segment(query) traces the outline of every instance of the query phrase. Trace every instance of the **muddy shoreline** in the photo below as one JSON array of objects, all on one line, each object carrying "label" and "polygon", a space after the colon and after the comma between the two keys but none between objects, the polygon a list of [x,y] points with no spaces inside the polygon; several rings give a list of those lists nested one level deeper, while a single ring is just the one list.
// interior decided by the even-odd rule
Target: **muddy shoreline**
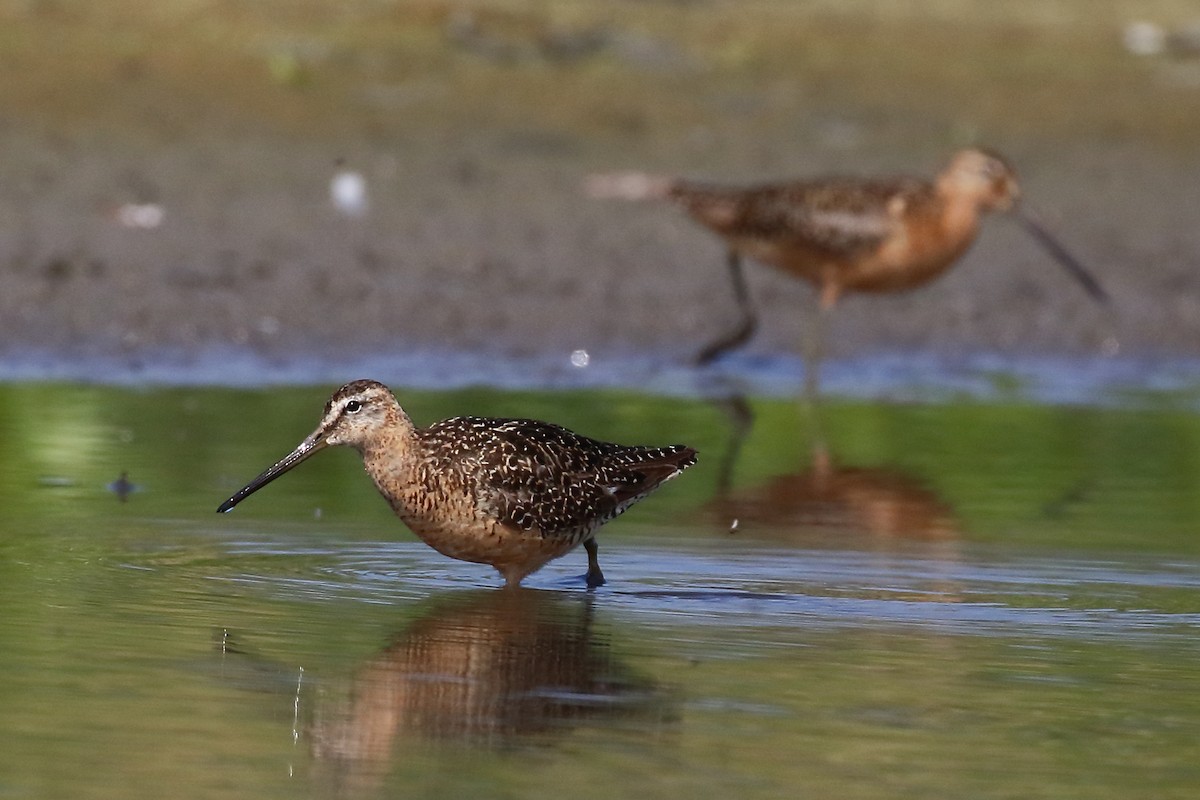
[{"label": "muddy shoreline", "polygon": [[[956,146],[981,143],[1005,152],[1017,166],[1027,196],[1114,297],[1111,310],[1095,305],[1013,223],[994,218],[963,262],[940,281],[906,295],[849,298],[837,311],[829,333],[831,357],[845,358],[880,352],[1176,356],[1200,355],[1200,224],[1200,149],[1169,145],[1151,131],[1062,131],[1010,124],[959,132],[954,111],[939,120],[925,109],[872,122],[871,108],[812,95],[813,112],[803,117],[768,68],[699,68],[686,59],[587,65],[489,61],[444,34],[446,21],[433,21],[447,64],[422,79],[349,81],[364,68],[330,58],[326,77],[297,89],[278,77],[261,91],[284,97],[257,117],[243,108],[198,106],[167,93],[179,76],[157,67],[151,50],[110,89],[118,105],[80,121],[38,105],[8,106],[0,120],[6,178],[0,185],[0,359],[34,351],[78,359],[94,352],[137,361],[165,351],[200,353],[226,347],[270,360],[413,351],[476,352],[514,358],[546,357],[584,348],[599,357],[651,356],[681,363],[735,318],[719,242],[668,207],[599,201],[584,196],[580,184],[590,172],[629,168],[741,182],[830,173],[933,173]],[[760,266],[748,273],[763,323],[749,355],[797,354],[812,301],[809,288]],[[590,97],[578,120],[530,95],[605,83],[612,92],[632,80],[646,84],[625,104]],[[329,183],[341,163],[365,176],[369,207],[358,216],[340,213],[330,201]],[[143,229],[122,221],[121,208],[130,204],[161,207],[161,224]],[[514,95],[489,104],[465,91],[509,84]],[[653,102],[697,90],[694,103],[667,115]],[[1190,94],[1151,97],[1156,107],[1195,101]],[[660,55],[690,51],[659,36]],[[34,36],[47,20],[21,18]],[[617,104],[629,118],[596,116]],[[1028,46],[1034,51],[1055,46],[1049,37]]]}]

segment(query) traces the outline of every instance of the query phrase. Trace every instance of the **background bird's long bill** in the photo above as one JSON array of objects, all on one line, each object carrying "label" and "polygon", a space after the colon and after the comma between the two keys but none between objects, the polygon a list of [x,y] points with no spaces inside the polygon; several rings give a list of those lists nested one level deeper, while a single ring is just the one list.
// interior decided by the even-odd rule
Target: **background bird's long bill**
[{"label": "background bird's long bill", "polygon": [[1016,217],[1027,230],[1051,256],[1070,272],[1073,276],[1095,300],[1101,303],[1108,303],[1110,298],[1093,275],[1056,239],[1036,216],[1026,208],[1022,207],[1017,209]]},{"label": "background bird's long bill", "polygon": [[266,485],[303,461],[324,447],[324,441],[315,435],[305,440],[293,451],[254,479],[218,507],[218,513],[227,512],[251,494]]}]

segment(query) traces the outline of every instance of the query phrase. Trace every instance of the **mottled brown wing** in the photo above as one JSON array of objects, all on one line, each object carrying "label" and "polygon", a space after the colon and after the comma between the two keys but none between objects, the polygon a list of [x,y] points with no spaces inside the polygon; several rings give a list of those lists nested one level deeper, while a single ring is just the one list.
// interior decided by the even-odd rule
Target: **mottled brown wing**
[{"label": "mottled brown wing", "polygon": [[478,434],[467,457],[476,462],[471,469],[478,477],[474,483],[475,501],[487,509],[489,514],[514,527],[525,530],[536,529],[547,535],[563,534],[609,520],[674,474],[694,462],[694,450],[680,446],[661,448],[630,447],[590,439],[553,424],[532,420],[500,420],[481,418],[457,418],[458,425],[469,419]]},{"label": "mottled brown wing", "polygon": [[894,229],[897,212],[929,192],[927,185],[915,180],[902,179],[886,180],[827,179],[747,188],[722,188],[683,183],[676,184],[673,194],[695,219],[721,235],[732,238],[768,240],[842,257],[877,249]]}]

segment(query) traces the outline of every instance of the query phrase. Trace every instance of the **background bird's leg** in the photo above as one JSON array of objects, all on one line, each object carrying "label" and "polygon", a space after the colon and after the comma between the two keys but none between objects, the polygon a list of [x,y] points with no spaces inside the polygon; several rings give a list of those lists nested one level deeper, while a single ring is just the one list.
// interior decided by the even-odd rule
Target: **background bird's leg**
[{"label": "background bird's leg", "polygon": [[819,388],[819,373],[824,354],[824,340],[828,317],[839,296],[839,289],[836,283],[827,279],[822,283],[817,312],[813,315],[804,346],[805,378],[804,385],[805,395],[808,400],[815,402]]},{"label": "background bird's leg", "polygon": [[731,424],[729,444],[719,464],[716,495],[719,499],[727,496],[731,490],[735,468],[743,444],[752,429],[754,421],[754,412],[743,394],[738,393],[715,400],[714,404],[726,414]]},{"label": "background bird's leg", "polygon": [[588,538],[583,542],[588,558],[588,569],[585,577],[587,586],[593,588],[604,585],[606,582],[598,562],[598,547],[594,538]]},{"label": "background bird's leg", "polygon": [[695,357],[695,364],[700,365],[707,364],[722,354],[743,344],[751,338],[757,329],[757,318],[744,277],[741,258],[735,250],[730,249],[727,254],[727,263],[733,286],[734,293],[741,315],[741,319],[737,326],[726,334],[705,346]]}]

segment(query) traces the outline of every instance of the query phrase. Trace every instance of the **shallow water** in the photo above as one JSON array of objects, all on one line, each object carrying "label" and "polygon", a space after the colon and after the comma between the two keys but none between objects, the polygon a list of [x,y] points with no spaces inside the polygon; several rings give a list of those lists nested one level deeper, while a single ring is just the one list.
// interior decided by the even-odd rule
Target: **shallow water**
[{"label": "shallow water", "polygon": [[1200,672],[1199,420],[1186,397],[1142,393],[1135,403],[1043,405],[1003,396],[927,403],[838,398],[814,410],[784,399],[705,401],[624,392],[400,391],[401,400],[420,423],[462,412],[543,417],[603,438],[696,445],[701,463],[602,532],[601,559],[610,584],[591,594],[582,589],[583,553],[572,554],[533,576],[522,592],[504,592],[489,568],[446,560],[415,540],[378,499],[351,452],[323,453],[224,516],[213,513],[218,502],[298,442],[314,425],[329,388],[132,389],[20,383],[0,387],[0,491],[7,523],[0,535],[0,734],[0,797],[550,796],[729,797],[1192,797],[1200,783]]}]

